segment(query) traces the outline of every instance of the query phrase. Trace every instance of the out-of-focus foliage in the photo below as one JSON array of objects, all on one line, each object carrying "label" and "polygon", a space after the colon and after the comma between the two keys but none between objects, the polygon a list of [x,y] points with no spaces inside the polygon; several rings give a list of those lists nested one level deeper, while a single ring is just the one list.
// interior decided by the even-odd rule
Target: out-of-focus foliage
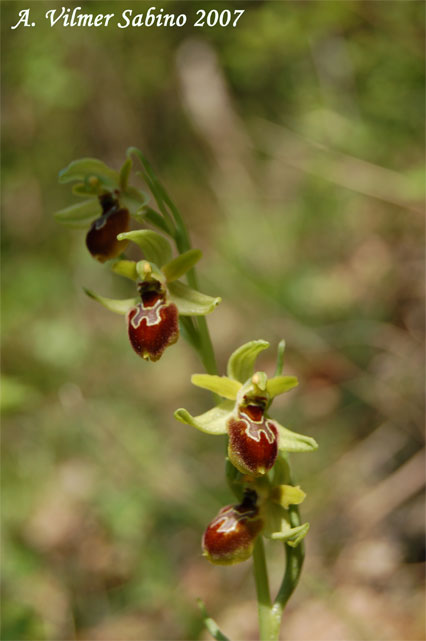
[{"label": "out-of-focus foliage", "polygon": [[[2,2],[3,48],[3,411],[3,639],[195,639],[204,634],[194,599],[200,595],[230,637],[256,639],[256,622],[249,563],[230,569],[212,568],[201,558],[200,535],[217,510],[231,499],[223,479],[223,441],[206,437],[172,419],[173,409],[185,405],[200,413],[210,406],[209,395],[190,386],[190,373],[203,370],[182,340],[155,365],[138,360],[128,345],[124,323],[83,296],[82,285],[116,299],[131,295],[131,285],[97,265],[85,251],[83,234],[57,226],[51,213],[69,204],[68,188],[57,184],[57,172],[76,157],[94,156],[118,168],[129,145],[143,148],[184,213],[195,244],[205,252],[199,268],[204,291],[220,295],[224,301],[209,321],[221,369],[236,346],[250,339],[287,340],[286,371],[301,378],[299,389],[276,402],[278,419],[291,428],[314,436],[321,448],[314,456],[293,457],[296,478],[308,493],[302,516],[311,522],[304,578],[286,616],[283,639],[421,639],[423,558],[422,359],[424,36],[423,2],[325,2],[162,3],[165,10],[194,16],[198,8],[246,8],[236,29],[184,27],[180,29],[50,28],[43,14],[62,3],[30,2],[35,28],[9,29],[27,2]],[[148,2],[68,3],[95,12],[147,11]],[[272,357],[264,354],[262,368],[273,374]],[[274,585],[280,580],[281,562],[272,571]],[[269,552],[280,559],[280,544],[272,544]]]}]

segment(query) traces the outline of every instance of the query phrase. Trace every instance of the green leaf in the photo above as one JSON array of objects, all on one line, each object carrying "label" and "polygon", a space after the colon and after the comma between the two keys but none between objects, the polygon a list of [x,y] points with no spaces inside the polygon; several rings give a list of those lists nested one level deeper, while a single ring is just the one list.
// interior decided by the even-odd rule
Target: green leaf
[{"label": "green leaf", "polygon": [[130,279],[134,281],[138,281],[138,274],[136,268],[136,262],[129,260],[117,260],[111,267],[112,271],[117,274]]},{"label": "green leaf", "polygon": [[123,165],[122,166],[119,173],[119,180],[120,190],[122,191],[126,190],[133,163],[132,162],[131,158],[127,158]]},{"label": "green leaf", "polygon": [[65,183],[74,181],[85,182],[93,178],[97,178],[102,185],[111,189],[115,189],[119,187],[119,174],[110,168],[100,160],[92,158],[83,158],[72,162],[65,168],[59,172],[59,183]]},{"label": "green leaf", "polygon": [[267,391],[269,395],[273,398],[276,396],[292,389],[298,385],[298,381],[297,377],[293,376],[277,376],[268,380],[266,386]]},{"label": "green leaf", "polygon": [[254,340],[243,345],[233,352],[228,362],[227,370],[227,374],[229,377],[244,383],[254,374],[254,364],[257,357],[260,352],[269,347],[269,342],[262,340]]},{"label": "green leaf", "polygon": [[214,298],[201,293],[187,286],[179,281],[174,281],[168,285],[169,297],[171,301],[175,303],[180,314],[186,316],[198,316],[205,315],[213,311],[221,301],[220,297]]},{"label": "green leaf", "polygon": [[176,419],[183,423],[190,425],[205,433],[213,435],[222,435],[227,433],[227,421],[232,415],[234,407],[234,403],[230,401],[224,401],[224,402],[204,413],[195,417],[191,416],[188,411],[182,408],[175,411],[174,415]]},{"label": "green leaf", "polygon": [[306,452],[318,450],[318,445],[313,438],[294,432],[280,425],[277,421],[273,420],[273,423],[277,429],[279,437],[278,444],[279,449],[289,452]]},{"label": "green leaf", "polygon": [[203,621],[208,631],[211,635],[216,641],[230,641],[221,631],[216,622],[208,615],[204,604],[201,599],[197,599],[198,606],[202,614]]},{"label": "green leaf", "polygon": [[213,392],[229,400],[236,400],[238,392],[241,388],[242,384],[236,381],[223,376],[204,374],[194,374],[191,378],[192,384],[199,387]]},{"label": "green leaf", "polygon": [[197,249],[192,249],[183,253],[165,265],[162,270],[165,275],[168,282],[176,280],[192,268],[202,257],[202,252]]},{"label": "green leaf", "polygon": [[109,310],[119,314],[125,315],[127,312],[139,302],[139,298],[123,299],[119,300],[115,299],[112,299],[100,296],[89,290],[84,288],[85,293],[91,298],[95,300],[101,304]]},{"label": "green leaf", "polygon": [[54,213],[54,217],[56,221],[67,226],[77,228],[87,228],[93,220],[100,216],[102,212],[102,209],[98,200],[98,199],[91,198],[91,199],[71,205]]},{"label": "green leaf", "polygon": [[169,261],[171,257],[171,250],[170,243],[162,236],[151,230],[137,230],[119,234],[117,237],[118,240],[122,240],[127,239],[137,244],[144,253],[146,259],[160,267]]}]

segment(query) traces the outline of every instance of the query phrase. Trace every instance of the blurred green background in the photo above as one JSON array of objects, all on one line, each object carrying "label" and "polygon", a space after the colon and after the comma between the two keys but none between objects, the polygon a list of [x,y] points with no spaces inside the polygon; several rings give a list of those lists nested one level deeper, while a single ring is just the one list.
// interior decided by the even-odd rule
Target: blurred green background
[{"label": "blurred green background", "polygon": [[[424,60],[424,2],[157,2],[154,6],[190,16],[185,28],[50,28],[43,16],[50,8],[82,6],[86,12],[146,12],[150,2],[2,2],[3,94],[3,467],[3,640],[121,640],[206,638],[194,599],[201,596],[224,631],[234,639],[257,639],[257,621],[250,562],[231,568],[212,567],[200,555],[201,532],[221,506],[232,500],[223,477],[223,442],[174,421],[172,411],[181,405],[196,414],[210,407],[209,393],[190,387],[190,374],[203,369],[182,339],[155,364],[142,362],[129,347],[123,321],[84,296],[82,285],[111,297],[125,297],[132,287],[91,259],[84,247],[84,234],[55,225],[51,214],[74,200],[68,187],[57,185],[57,172],[75,158],[94,155],[118,169],[130,144],[143,149],[185,216],[195,245],[205,252],[199,271],[203,290],[224,300],[208,321],[222,372],[230,352],[248,339],[265,338],[274,346],[259,359],[260,368],[273,372],[275,344],[283,337],[287,340],[286,372],[299,375],[300,388],[275,402],[274,414],[282,423],[318,439],[320,451],[291,457],[296,478],[308,494],[302,513],[311,524],[303,579],[286,612],[281,639],[298,641],[423,640],[424,480],[423,447],[423,314]],[[201,8],[245,8],[237,28],[193,28],[193,16]],[[283,551],[277,542],[268,548],[273,586],[278,586],[283,569]],[[19,10],[30,7],[36,27],[11,30]]]}]

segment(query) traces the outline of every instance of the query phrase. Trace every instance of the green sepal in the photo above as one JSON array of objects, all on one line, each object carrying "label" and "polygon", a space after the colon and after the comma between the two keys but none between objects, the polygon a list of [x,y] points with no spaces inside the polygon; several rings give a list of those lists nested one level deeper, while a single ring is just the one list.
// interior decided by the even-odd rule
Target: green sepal
[{"label": "green sepal", "polygon": [[272,422],[278,430],[278,445],[279,449],[289,452],[305,452],[314,451],[319,448],[315,440],[311,437],[294,432],[280,425],[277,421],[273,420]]},{"label": "green sepal", "polygon": [[188,411],[182,408],[176,410],[174,414],[175,418],[181,422],[192,426],[203,432],[213,435],[222,435],[227,433],[227,421],[232,415],[234,407],[234,403],[230,401],[224,401],[224,402],[204,413],[195,417],[191,416]]},{"label": "green sepal", "polygon": [[106,308],[111,311],[119,314],[124,315],[133,307],[139,302],[139,298],[123,299],[118,300],[116,299],[112,299],[100,296],[89,290],[84,288],[85,293],[91,298],[95,300],[101,304]]},{"label": "green sepal", "polygon": [[129,260],[118,260],[111,265],[111,270],[115,273],[121,276],[125,277],[134,281],[138,281],[138,273],[136,269],[136,262]]},{"label": "green sepal", "polygon": [[149,262],[153,262],[160,267],[169,261],[171,257],[171,247],[169,242],[162,236],[151,230],[137,230],[135,231],[125,232],[118,235],[116,239],[121,240],[127,239],[138,245],[144,253],[145,257]]},{"label": "green sepal", "polygon": [[187,286],[179,281],[174,281],[168,285],[169,297],[171,302],[175,303],[180,314],[186,316],[198,316],[205,315],[213,311],[221,301],[220,297],[214,298],[201,293]]},{"label": "green sepal", "polygon": [[227,374],[229,377],[244,383],[254,374],[254,364],[257,357],[260,352],[269,347],[269,342],[262,340],[254,340],[243,345],[233,352],[228,362],[227,369]]},{"label": "green sepal", "polygon": [[227,377],[223,376],[204,374],[193,374],[191,378],[192,384],[201,388],[206,389],[219,395],[229,400],[235,401],[242,384]]},{"label": "green sepal", "polygon": [[87,228],[93,220],[99,217],[102,213],[102,209],[98,200],[92,197],[91,199],[83,201],[62,209],[54,213],[54,217],[56,221],[67,226],[77,228]]},{"label": "green sepal", "polygon": [[132,167],[132,159],[128,157],[123,164],[120,170],[119,175],[119,182],[120,190],[124,191],[127,188],[128,182]]},{"label": "green sepal", "polygon": [[274,502],[279,503],[282,507],[287,509],[291,505],[298,505],[303,502],[307,494],[298,486],[294,486],[285,484],[274,487],[271,492],[271,498]]},{"label": "green sepal", "polygon": [[293,376],[277,376],[272,378],[267,381],[266,389],[271,398],[273,398],[276,396],[292,389],[298,385],[298,381],[297,377]]},{"label": "green sepal", "polygon": [[177,257],[162,267],[162,270],[165,275],[168,282],[175,281],[192,268],[202,257],[202,252],[197,249],[190,249]]},{"label": "green sepal", "polygon": [[110,168],[100,160],[92,158],[83,158],[72,162],[65,168],[59,172],[59,183],[65,183],[75,181],[86,183],[93,177],[97,178],[101,185],[110,189],[115,189],[119,187],[119,174]]}]

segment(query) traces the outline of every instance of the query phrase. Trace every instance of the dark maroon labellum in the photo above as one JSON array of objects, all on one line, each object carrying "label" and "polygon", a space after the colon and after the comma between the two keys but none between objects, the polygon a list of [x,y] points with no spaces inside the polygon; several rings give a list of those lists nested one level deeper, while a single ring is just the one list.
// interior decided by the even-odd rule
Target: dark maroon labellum
[{"label": "dark maroon labellum", "polygon": [[155,361],[159,359],[166,348],[178,340],[179,332],[177,307],[172,303],[167,304],[163,293],[158,288],[140,292],[142,301],[128,312],[128,331],[131,344],[133,348],[141,357]]},{"label": "dark maroon labellum", "polygon": [[106,194],[99,197],[103,211],[102,215],[93,222],[86,237],[86,244],[89,251],[98,261],[103,262],[119,255],[125,248],[128,241],[117,241],[117,234],[128,231],[129,227],[130,216],[128,210],[119,207],[118,201],[113,198],[111,194]]},{"label": "dark maroon labellum", "polygon": [[209,525],[204,534],[202,542],[203,553],[212,563],[226,565],[237,563],[246,560],[251,556],[255,539],[263,527],[263,522],[259,515],[258,507],[244,500],[241,505],[234,506],[230,505],[223,508]]},{"label": "dark maroon labellum", "polygon": [[261,476],[271,469],[276,459],[278,450],[278,433],[274,423],[265,416],[263,407],[256,405],[239,406],[238,418],[231,417],[228,421],[229,444],[228,453],[231,462],[241,473],[253,476]]}]

